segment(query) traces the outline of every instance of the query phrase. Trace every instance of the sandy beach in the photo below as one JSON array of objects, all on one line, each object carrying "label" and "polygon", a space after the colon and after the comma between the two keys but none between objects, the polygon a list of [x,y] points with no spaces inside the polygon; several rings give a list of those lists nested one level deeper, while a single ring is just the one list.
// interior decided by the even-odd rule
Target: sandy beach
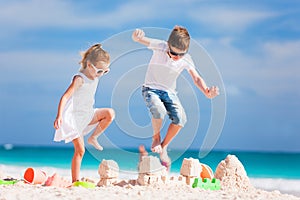
[{"label": "sandy beach", "polygon": [[149,186],[143,186],[127,184],[125,182],[119,186],[96,187],[95,189],[89,189],[81,187],[62,188],[54,187],[48,187],[37,185],[31,185],[22,183],[18,183],[14,185],[0,186],[0,200],[8,199],[6,200],[15,199],[68,199],[134,199],[273,199],[275,200],[300,199],[299,197],[286,194],[282,194],[278,191],[267,192],[267,191],[256,189],[247,192],[241,191],[228,191],[224,190],[214,191],[206,190],[198,188],[193,188],[181,182],[175,181],[171,181],[167,184],[156,184]]},{"label": "sandy beach", "polygon": [[[180,174],[171,173],[165,176],[164,181],[155,181],[150,184],[141,184],[137,181],[139,174],[134,172],[130,173],[120,171],[119,176],[113,184],[104,185],[93,188],[88,188],[71,186],[66,188],[54,186],[46,186],[42,184],[31,184],[25,183],[22,179],[25,168],[14,166],[0,165],[0,178],[11,177],[18,178],[21,176],[20,181],[12,185],[0,185],[0,200],[21,199],[84,199],[275,199],[292,199],[300,199],[300,180],[272,179],[258,179],[248,178],[242,166],[237,165],[227,157],[227,160],[221,162],[215,172],[214,176],[221,179],[221,190],[210,190],[197,187],[195,188],[187,184],[183,176]],[[65,169],[51,168],[39,168],[51,175],[56,172],[65,180],[70,180],[69,170]],[[96,185],[100,178],[94,170],[83,170],[81,174],[86,177]]]}]

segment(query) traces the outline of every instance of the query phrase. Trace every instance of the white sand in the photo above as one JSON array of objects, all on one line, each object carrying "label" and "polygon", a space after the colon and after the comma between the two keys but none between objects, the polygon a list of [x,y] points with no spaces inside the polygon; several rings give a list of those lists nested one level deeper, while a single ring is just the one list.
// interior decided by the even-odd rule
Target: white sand
[{"label": "white sand", "polygon": [[165,184],[156,184],[149,186],[132,185],[125,182],[127,181],[120,181],[120,186],[115,186],[97,187],[94,189],[88,189],[80,187],[62,188],[41,186],[39,185],[31,185],[20,182],[14,185],[0,185],[0,199],[2,200],[18,199],[22,200],[31,199],[71,199],[83,200],[90,199],[217,199],[266,199],[287,200],[300,199],[300,198],[292,195],[282,194],[278,191],[268,192],[263,190],[257,189],[246,192],[240,190],[234,191],[229,191],[223,190],[215,191],[205,190],[197,188],[193,188],[180,181],[170,181]]},{"label": "white sand", "polygon": [[[217,191],[206,190],[198,188],[193,188],[185,183],[185,181],[178,181],[179,174],[170,174],[167,179],[166,183],[156,183],[146,186],[137,185],[136,181],[138,174],[133,172],[121,172],[117,184],[108,186],[98,187],[90,189],[79,187],[62,188],[49,186],[33,185],[27,184],[21,181],[13,185],[0,185],[0,200],[13,200],[18,199],[22,200],[31,199],[53,199],[74,199],[78,200],[97,199],[152,199],[150,200],[159,199],[210,199],[214,200],[225,199],[251,199],[292,200],[296,199],[300,200],[300,180],[268,179],[249,179],[246,174],[244,168],[238,160],[234,157],[227,157],[224,161],[220,162],[219,166],[216,170],[215,176],[222,180],[222,189]],[[20,167],[12,166],[0,165],[0,176],[5,177],[9,176],[21,179],[25,169]],[[66,178],[70,178],[69,174],[69,170],[65,170],[53,168],[39,168],[47,172],[50,177],[55,172]],[[97,171],[89,170],[83,170],[81,173],[82,176],[91,178],[97,183],[100,178]],[[288,192],[291,194],[282,194]]]}]

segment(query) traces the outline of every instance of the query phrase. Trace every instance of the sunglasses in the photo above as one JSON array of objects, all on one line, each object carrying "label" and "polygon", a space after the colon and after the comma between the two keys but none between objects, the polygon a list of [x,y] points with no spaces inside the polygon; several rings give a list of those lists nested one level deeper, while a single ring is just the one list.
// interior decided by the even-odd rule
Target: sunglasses
[{"label": "sunglasses", "polygon": [[94,69],[97,74],[106,74],[110,71],[109,68],[108,68],[104,70],[105,69],[100,69],[96,67],[92,64],[91,65]]},{"label": "sunglasses", "polygon": [[174,56],[180,56],[180,57],[184,56],[187,52],[181,53],[174,52],[169,46],[169,53]]}]

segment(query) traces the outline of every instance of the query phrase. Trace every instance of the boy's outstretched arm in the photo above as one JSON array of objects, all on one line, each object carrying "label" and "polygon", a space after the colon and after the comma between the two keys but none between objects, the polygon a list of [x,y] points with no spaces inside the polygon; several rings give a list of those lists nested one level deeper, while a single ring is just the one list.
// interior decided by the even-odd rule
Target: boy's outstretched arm
[{"label": "boy's outstretched arm", "polygon": [[198,73],[196,70],[196,69],[193,68],[188,71],[191,76],[193,80],[195,85],[203,92],[206,97],[211,99],[219,95],[219,88],[215,86],[209,87],[211,88],[207,87],[207,86],[205,82],[202,78]]},{"label": "boy's outstretched arm", "polygon": [[146,37],[145,38],[145,34],[144,31],[140,29],[136,29],[132,34],[132,37],[133,41],[138,42],[148,47],[150,44],[151,39]]}]

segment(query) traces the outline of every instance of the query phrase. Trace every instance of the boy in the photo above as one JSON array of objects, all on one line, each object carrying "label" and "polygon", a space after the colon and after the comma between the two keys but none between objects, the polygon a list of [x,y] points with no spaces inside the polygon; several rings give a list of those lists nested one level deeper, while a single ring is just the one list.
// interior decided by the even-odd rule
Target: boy
[{"label": "boy", "polygon": [[[201,77],[196,70],[190,55],[187,53],[190,42],[190,37],[188,31],[183,27],[175,26],[171,33],[167,42],[165,41],[145,37],[144,31],[137,29],[133,32],[132,37],[133,40],[146,46],[153,51],[153,54],[147,69],[145,80],[143,85],[142,92],[146,105],[151,113],[152,117],[153,136],[152,141],[151,151],[160,154],[161,163],[169,170],[171,161],[167,153],[167,146],[186,123],[186,114],[176,94],[176,81],[181,72],[186,69],[193,79],[194,83],[207,98],[215,98],[219,93],[219,88],[214,86],[210,88],[207,87],[205,82]],[[162,126],[163,119],[167,113],[171,121],[164,140],[161,142],[160,130]]]}]

